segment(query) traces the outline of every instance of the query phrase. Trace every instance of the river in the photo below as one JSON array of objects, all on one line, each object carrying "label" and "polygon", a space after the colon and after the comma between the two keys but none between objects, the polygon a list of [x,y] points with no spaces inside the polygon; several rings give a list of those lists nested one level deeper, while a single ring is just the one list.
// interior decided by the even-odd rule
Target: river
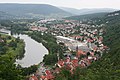
[{"label": "river", "polygon": [[[45,54],[48,54],[48,50],[41,44],[43,43],[39,43],[31,38],[27,35],[20,34],[20,35],[13,35],[14,37],[18,37],[19,36],[21,40],[22,39],[23,39],[25,43],[25,49],[24,58],[20,60],[16,60],[16,64],[19,64],[23,67],[30,67],[32,65],[36,65],[40,63],[40,61],[41,63]],[[0,29],[0,31],[1,33],[11,35],[11,31],[4,29]]]},{"label": "river", "polygon": [[[32,65],[36,65],[40,63],[40,61],[41,63],[45,54],[48,54],[48,50],[41,44],[43,43],[39,43],[32,39],[27,35],[19,35],[20,39],[23,39],[25,43],[25,51],[24,58],[21,60],[16,60],[16,63],[21,65],[23,67],[30,67]],[[13,36],[16,37],[16,35]]]}]

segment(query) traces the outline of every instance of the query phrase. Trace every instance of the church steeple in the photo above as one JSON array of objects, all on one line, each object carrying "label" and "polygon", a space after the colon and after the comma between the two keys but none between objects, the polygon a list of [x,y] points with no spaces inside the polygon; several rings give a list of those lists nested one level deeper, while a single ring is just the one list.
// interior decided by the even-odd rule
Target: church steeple
[{"label": "church steeple", "polygon": [[57,54],[58,60],[59,62],[60,57],[59,56],[59,52]]},{"label": "church steeple", "polygon": [[77,55],[79,48],[77,44],[76,49],[76,55]]}]

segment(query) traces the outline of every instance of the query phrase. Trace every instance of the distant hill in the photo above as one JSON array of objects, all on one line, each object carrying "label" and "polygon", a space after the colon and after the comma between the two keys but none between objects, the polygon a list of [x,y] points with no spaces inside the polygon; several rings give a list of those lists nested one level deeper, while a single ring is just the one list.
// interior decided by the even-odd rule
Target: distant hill
[{"label": "distant hill", "polygon": [[110,12],[117,11],[117,9],[107,8],[102,8],[90,9],[84,8],[86,9],[76,9],[72,8],[60,7],[62,10],[63,8],[63,10],[76,15],[81,15],[90,14],[97,13]]},{"label": "distant hill", "polygon": [[75,16],[67,17],[65,19],[78,20],[93,19],[94,18],[101,18],[108,14],[109,13],[96,13],[92,14],[80,15]]},{"label": "distant hill", "polygon": [[12,19],[16,17],[14,16],[2,11],[0,11],[0,20],[8,19]]},{"label": "distant hill", "polygon": [[35,18],[40,17],[42,18],[47,17],[54,17],[52,18],[57,17],[62,17],[69,16],[72,14],[70,13],[69,13],[63,10],[51,5],[43,4],[12,4],[8,3],[10,4],[0,4],[0,11],[7,12],[9,14],[15,15],[16,16],[27,17],[31,18],[30,17],[34,18],[33,17]]},{"label": "distant hill", "polygon": [[80,11],[79,9],[72,8],[62,7],[58,7],[61,9],[70,13],[74,14],[75,15],[79,15]]}]

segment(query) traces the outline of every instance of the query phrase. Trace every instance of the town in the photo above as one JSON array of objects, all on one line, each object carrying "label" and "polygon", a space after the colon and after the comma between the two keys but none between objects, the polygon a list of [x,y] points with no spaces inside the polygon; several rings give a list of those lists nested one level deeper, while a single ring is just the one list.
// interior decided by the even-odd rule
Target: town
[{"label": "town", "polygon": [[0,3],[0,80],[120,80],[120,4],[119,6],[120,0],[1,0]]},{"label": "town", "polygon": [[57,40],[55,41],[61,46],[67,47],[66,48],[63,54],[64,54],[64,58],[62,59],[58,56],[62,55],[59,52],[55,54],[57,54],[58,62],[51,67],[44,65],[44,62],[41,62],[37,71],[33,74],[30,75],[32,76],[28,79],[31,80],[52,80],[56,77],[53,75],[58,74],[59,74],[62,69],[65,68],[65,69],[70,71],[72,75],[73,73],[74,75],[74,71],[77,67],[84,68],[88,67],[90,65],[101,58],[103,54],[109,50],[109,48],[105,45],[103,43],[103,36],[104,32],[105,32],[103,28],[104,24],[98,25],[92,25],[88,24],[91,22],[87,22],[89,23],[87,24],[81,21],[69,20],[62,19],[58,20],[54,19],[44,19],[46,20],[42,20],[31,23],[28,24],[29,29],[32,31],[40,31],[43,36],[45,32],[46,33],[50,33],[54,36],[55,36]]}]

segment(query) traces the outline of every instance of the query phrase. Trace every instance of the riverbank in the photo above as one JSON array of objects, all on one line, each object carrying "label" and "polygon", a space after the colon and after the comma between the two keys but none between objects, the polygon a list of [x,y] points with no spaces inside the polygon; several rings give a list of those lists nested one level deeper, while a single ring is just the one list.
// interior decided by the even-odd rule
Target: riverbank
[{"label": "riverbank", "polygon": [[[16,80],[23,80],[24,76],[20,74],[22,73],[21,70],[16,67],[15,62],[17,58],[22,58],[22,57],[24,53],[24,47],[25,45],[22,39],[21,41],[19,38],[15,38],[11,36],[3,34],[0,34],[0,64],[1,62],[0,67],[0,80],[11,80],[9,79]],[[6,75],[7,73],[7,77]]]},{"label": "riverbank", "polygon": [[7,53],[2,55],[6,55],[11,54],[14,56],[11,56],[15,58],[13,59],[20,59],[24,57],[24,54],[25,50],[24,49],[25,45],[24,41],[18,38],[15,38],[11,36],[4,34],[0,34],[1,35],[0,39],[2,40],[1,44],[4,44],[5,49],[6,47],[6,52],[4,53]]},{"label": "riverbank", "polygon": [[56,41],[57,39],[52,35],[48,33],[34,32],[30,33],[27,33],[30,37],[40,43],[41,43],[48,49],[49,53],[49,54],[44,56],[43,63],[44,61],[45,65],[54,65],[58,60],[57,52],[58,53],[61,55],[58,57],[62,58],[63,56],[63,47],[56,43],[58,42]]}]

